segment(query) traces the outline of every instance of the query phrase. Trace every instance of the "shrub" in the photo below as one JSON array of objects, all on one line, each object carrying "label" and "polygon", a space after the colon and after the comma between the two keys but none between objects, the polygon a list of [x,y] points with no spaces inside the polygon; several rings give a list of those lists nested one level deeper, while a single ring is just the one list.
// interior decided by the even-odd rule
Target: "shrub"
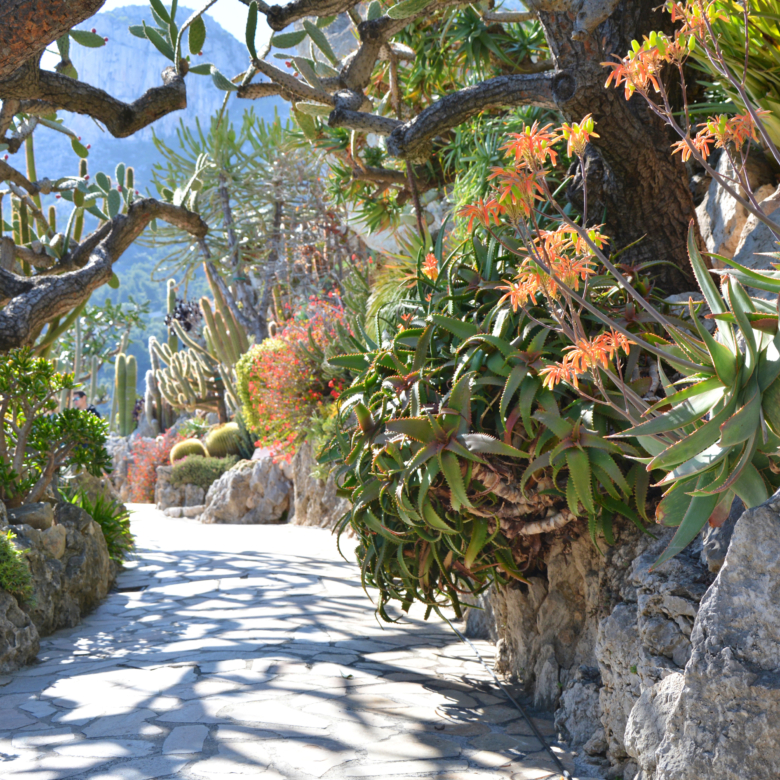
[{"label": "shrub", "polygon": [[57,412],[57,398],[62,391],[72,389],[75,385],[72,375],[57,373],[49,360],[34,357],[29,348],[21,348],[0,356],[0,402],[3,430],[0,439],[0,499],[9,507],[39,501],[59,469],[70,465],[86,468],[89,473],[97,476],[111,469],[111,459],[106,449],[107,423],[89,412],[72,409]]},{"label": "shrub", "polygon": [[153,503],[157,477],[156,468],[162,465],[169,465],[171,449],[183,438],[180,433],[170,430],[163,435],[151,441],[147,439],[138,439],[131,443],[131,460],[128,470],[128,482],[130,490],[130,501],[140,503]]},{"label": "shrub", "polygon": [[123,562],[134,549],[135,545],[134,538],[130,530],[130,512],[124,504],[104,495],[98,494],[92,499],[84,490],[78,490],[74,495],[67,498],[70,502],[84,509],[101,528],[107,545],[110,557],[117,562]]},{"label": "shrub", "polygon": [[237,455],[230,455],[222,458],[214,457],[204,457],[200,455],[191,455],[179,461],[174,465],[171,476],[171,484],[175,487],[186,484],[192,484],[207,490],[211,485],[240,460]]},{"label": "shrub", "polygon": [[25,560],[26,551],[17,550],[11,541],[16,537],[10,529],[4,535],[0,535],[0,588],[21,599],[29,599],[32,593],[32,577],[28,566]]},{"label": "shrub", "polygon": [[206,458],[209,454],[203,443],[197,439],[186,439],[179,442],[172,447],[170,454],[170,463],[172,464],[191,455],[200,455]]},{"label": "shrub", "polygon": [[317,356],[338,336],[338,326],[345,320],[343,306],[328,301],[312,298],[306,305],[300,308],[277,336],[252,347],[237,365],[238,392],[242,402],[245,419],[258,438],[257,445],[271,448],[277,456],[290,460],[299,441],[305,436],[305,426],[315,410],[327,400],[339,396],[337,384]]},{"label": "shrub", "polygon": [[229,455],[239,455],[241,446],[239,430],[239,426],[237,422],[230,422],[218,426],[210,430],[205,439],[204,443],[209,456],[216,458],[222,458]]}]

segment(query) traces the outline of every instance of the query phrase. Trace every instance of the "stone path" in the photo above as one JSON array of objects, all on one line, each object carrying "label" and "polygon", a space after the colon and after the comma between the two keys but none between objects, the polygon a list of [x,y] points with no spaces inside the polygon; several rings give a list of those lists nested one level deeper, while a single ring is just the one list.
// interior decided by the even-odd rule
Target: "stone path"
[{"label": "stone path", "polygon": [[[285,526],[202,526],[192,521],[167,518],[149,506],[139,505],[133,521],[140,554],[120,577],[117,591],[79,626],[44,639],[37,664],[0,680],[0,779],[149,780],[156,778],[199,780],[362,778],[464,780],[557,778],[556,769],[521,717],[496,691],[486,671],[444,623],[413,618],[394,626],[379,625],[360,586],[357,566],[338,557],[333,536],[323,530]],[[494,649],[488,642],[475,643],[489,663]],[[550,720],[538,720],[541,731],[554,739]],[[572,756],[559,750],[571,770]]]}]

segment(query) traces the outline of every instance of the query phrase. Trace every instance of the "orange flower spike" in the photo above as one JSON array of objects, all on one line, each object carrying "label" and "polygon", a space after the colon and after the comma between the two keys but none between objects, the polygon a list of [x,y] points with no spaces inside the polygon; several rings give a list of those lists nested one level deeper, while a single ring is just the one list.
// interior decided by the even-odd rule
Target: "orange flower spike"
[{"label": "orange flower spike", "polygon": [[517,312],[518,308],[524,306],[530,296],[533,300],[533,293],[531,293],[526,285],[521,282],[510,282],[506,280],[506,284],[498,286],[498,290],[507,290],[507,293],[498,301],[499,307],[505,300],[509,299],[513,312]]},{"label": "orange flower spike", "polygon": [[567,154],[570,156],[575,155],[581,158],[584,153],[585,148],[592,137],[598,138],[600,136],[594,132],[595,121],[593,119],[591,114],[587,114],[580,123],[564,123],[560,128],[562,136],[568,143],[567,148]]},{"label": "orange flower spike", "polygon": [[509,133],[509,140],[500,149],[508,153],[507,156],[513,155],[516,164],[523,163],[533,169],[542,164],[549,158],[554,166],[557,160],[557,152],[551,147],[557,140],[553,134],[548,131],[552,124],[539,128],[537,120],[530,128],[526,126],[521,133]]},{"label": "orange flower spike", "polygon": [[566,365],[558,364],[553,364],[543,368],[539,371],[539,375],[543,377],[543,387],[552,390],[555,386],[561,382],[568,382],[577,387],[578,383],[577,378]]},{"label": "orange flower spike", "polygon": [[422,265],[422,273],[427,277],[433,281],[437,279],[439,271],[438,270],[438,261],[433,253],[428,253]]},{"label": "orange flower spike", "polygon": [[467,229],[471,232],[475,218],[485,228],[488,228],[492,220],[496,226],[500,224],[500,215],[506,210],[495,199],[491,199],[485,202],[480,198],[477,204],[463,207],[459,213],[463,217],[469,217],[469,221]]}]

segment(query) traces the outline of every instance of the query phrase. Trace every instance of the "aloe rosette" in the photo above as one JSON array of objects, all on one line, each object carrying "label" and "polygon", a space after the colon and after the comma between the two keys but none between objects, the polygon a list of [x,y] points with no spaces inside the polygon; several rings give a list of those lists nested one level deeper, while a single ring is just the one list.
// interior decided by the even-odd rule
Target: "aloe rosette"
[{"label": "aloe rosette", "polygon": [[659,367],[668,395],[648,411],[652,418],[617,435],[635,437],[650,456],[644,459],[647,471],[664,473],[658,484],[666,489],[655,514],[658,522],[678,529],[656,565],[668,560],[692,542],[706,524],[721,525],[728,516],[735,495],[749,508],[760,505],[780,483],[772,458],[780,454],[780,337],[776,304],[748,294],[745,285],[777,294],[780,290],[780,273],[747,270],[727,258],[715,256],[730,268],[717,272],[725,277],[722,292],[714,282],[695,243],[692,227],[688,239],[690,261],[703,296],[717,325],[717,335],[711,335],[691,309],[699,339],[678,330],[662,348],[679,357],[684,357],[699,367],[681,380],[679,389],[667,379],[660,360]]}]

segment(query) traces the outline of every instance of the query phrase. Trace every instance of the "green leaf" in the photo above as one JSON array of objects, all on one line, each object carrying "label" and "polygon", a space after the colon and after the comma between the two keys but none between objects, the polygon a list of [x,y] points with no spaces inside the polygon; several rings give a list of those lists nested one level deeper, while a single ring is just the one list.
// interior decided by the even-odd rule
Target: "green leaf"
[{"label": "green leaf", "polygon": [[211,67],[211,74],[213,82],[218,89],[229,92],[236,91],[238,88],[217,69],[213,64]]},{"label": "green leaf", "polygon": [[765,503],[769,498],[769,494],[767,490],[766,485],[761,475],[751,462],[745,468],[740,476],[733,485],[733,490],[744,503],[746,508],[750,509]]},{"label": "green leaf", "polygon": [[122,205],[122,198],[120,193],[117,190],[113,189],[109,192],[107,205],[109,217],[114,218],[120,213]]},{"label": "green leaf", "polygon": [[170,16],[167,10],[161,1],[162,0],[150,0],[150,4],[155,13],[166,23],[170,23],[172,21]]},{"label": "green leaf", "polygon": [[732,386],[736,380],[738,365],[737,355],[726,346],[713,338],[695,314],[691,305],[691,317],[710,354],[718,378],[727,386]]},{"label": "green leaf", "polygon": [[757,374],[759,387],[762,392],[768,388],[780,375],[780,330],[760,353],[758,361]]},{"label": "green leaf", "polygon": [[386,421],[385,427],[388,432],[403,434],[414,440],[424,444],[429,444],[434,437],[434,432],[433,427],[430,421],[424,418],[404,418]]},{"label": "green leaf", "polygon": [[[679,553],[692,542],[707,523],[718,502],[718,495],[692,498],[674,536],[667,547],[650,569],[653,570]],[[700,476],[696,489],[706,487],[707,475]]]},{"label": "green leaf", "polygon": [[580,502],[589,514],[595,513],[595,509],[593,497],[590,462],[587,454],[581,450],[577,449],[568,449],[565,454],[570,475],[574,481],[575,486],[578,498]]},{"label": "green leaf", "polygon": [[[689,256],[696,279],[713,314],[724,313],[729,311],[705,264],[697,246],[694,225],[691,221],[687,238]],[[722,325],[719,322],[718,327],[724,338],[727,347],[735,349],[734,337],[730,327],[726,324]]]},{"label": "green leaf", "polygon": [[346,368],[361,371],[365,370],[370,364],[364,353],[341,355],[328,358],[328,364],[333,367]]},{"label": "green leaf", "polygon": [[676,406],[671,410],[651,420],[621,432],[617,436],[623,437],[656,435],[672,431],[700,420],[707,413],[723,398],[727,388],[721,386],[694,396]]},{"label": "green leaf", "polygon": [[337,15],[332,15],[330,16],[318,17],[316,20],[316,26],[321,29],[327,28],[329,26],[337,19]]},{"label": "green leaf", "polygon": [[414,354],[412,366],[412,372],[419,371],[425,365],[432,336],[434,329],[433,325],[429,323],[425,328],[418,341]]},{"label": "green leaf", "polygon": [[307,19],[304,19],[302,24],[309,36],[317,47],[333,65],[338,65],[339,61],[334,52],[325,34],[314,24]]},{"label": "green leaf", "polygon": [[505,421],[508,407],[513,397],[528,373],[528,369],[526,365],[522,364],[514,367],[508,377],[501,397],[499,411],[502,421]]},{"label": "green leaf", "polygon": [[[731,307],[748,349],[748,358],[745,365],[746,369],[755,368],[757,360],[755,334],[748,318],[748,314],[752,312],[752,308],[749,299],[741,285],[733,279],[729,279],[728,286]],[[749,375],[749,370],[743,378],[747,379]]]},{"label": "green leaf", "polygon": [[108,282],[107,281],[108,286],[112,289],[118,289],[120,286],[120,282],[119,278],[116,274],[112,272],[112,274]]},{"label": "green leaf", "polygon": [[471,569],[477,557],[485,545],[488,538],[488,523],[486,519],[482,518],[475,518],[472,522],[472,532],[469,544],[464,557],[463,563],[467,569]]},{"label": "green leaf", "polygon": [[470,452],[479,453],[501,455],[509,457],[528,457],[528,453],[519,450],[487,434],[474,433],[472,434],[466,434],[459,437]]},{"label": "green leaf", "polygon": [[[702,473],[718,463],[732,452],[732,447],[722,448],[718,444],[714,444],[683,463],[674,467],[657,485],[665,485],[680,479]],[[646,467],[651,470],[652,462]]]},{"label": "green leaf", "polygon": [[72,29],[74,30],[70,30],[70,36],[77,44],[90,48],[98,48],[105,45],[105,41],[103,37],[90,31]]},{"label": "green leaf", "polygon": [[256,0],[252,0],[249,6],[245,36],[247,48],[253,60],[257,60],[257,53],[255,43],[258,15],[258,5]]},{"label": "green leaf", "polygon": [[610,454],[604,451],[597,449],[592,449],[589,454],[590,460],[594,466],[598,465],[620,488],[625,495],[630,495],[632,489],[618,466]]},{"label": "green leaf", "polygon": [[382,9],[380,3],[376,0],[372,0],[368,7],[367,13],[367,17],[366,17],[368,21],[373,21],[379,18],[382,14]]},{"label": "green leaf", "polygon": [[473,508],[466,494],[465,487],[461,473],[460,462],[457,456],[450,452],[445,452],[439,453],[439,460],[440,466],[451,492],[451,499],[454,511],[459,512],[462,505],[470,509]]},{"label": "green leaf", "polygon": [[683,480],[674,485],[664,496],[656,508],[656,523],[666,526],[678,526],[688,509],[693,498],[687,492],[695,488],[698,477],[694,476]]},{"label": "green leaf", "polygon": [[443,315],[437,314],[433,314],[430,319],[438,326],[443,328],[454,335],[461,340],[465,340],[476,335],[479,331],[476,325]]},{"label": "green leaf", "polygon": [[734,278],[738,281],[747,286],[777,294],[780,293],[780,278],[776,272],[766,271],[757,271],[740,265],[732,259],[716,254],[709,255],[716,258],[720,261],[732,268],[718,271],[719,274],[726,275]]},{"label": "green leaf", "polygon": [[143,25],[131,25],[128,29],[131,34],[136,37],[142,39],[147,39],[146,33]]},{"label": "green leaf", "polygon": [[271,37],[271,42],[273,46],[279,49],[285,49],[292,48],[299,45],[307,36],[307,32],[304,30],[285,33],[277,33]]},{"label": "green leaf", "polygon": [[192,55],[197,55],[201,53],[206,39],[206,26],[202,16],[198,16],[191,24],[188,31],[188,46],[189,50]]},{"label": "green leaf", "polygon": [[761,397],[756,380],[754,376],[747,390],[748,399],[740,409],[721,426],[721,435],[718,444],[723,447],[733,446],[746,440],[758,432],[760,421]]},{"label": "green leaf", "polygon": [[198,65],[192,66],[189,67],[189,73],[197,75],[204,75],[202,76],[210,75],[212,66],[211,62]]},{"label": "green leaf", "polygon": [[89,152],[86,148],[81,142],[76,139],[71,139],[71,145],[75,153],[81,158],[86,158],[89,156]]},{"label": "green leaf", "polygon": [[402,0],[402,2],[392,6],[386,11],[386,15],[392,19],[397,19],[402,20],[410,17],[425,9],[434,0]]},{"label": "green leaf", "polygon": [[157,29],[146,25],[145,22],[142,22],[145,34],[148,39],[162,55],[171,61],[174,61],[175,57],[174,51],[170,44],[161,34]]},{"label": "green leaf", "polygon": [[426,501],[423,505],[422,511],[423,517],[427,525],[439,531],[450,534],[452,534],[456,531],[448,525],[436,512],[430,501]]}]

